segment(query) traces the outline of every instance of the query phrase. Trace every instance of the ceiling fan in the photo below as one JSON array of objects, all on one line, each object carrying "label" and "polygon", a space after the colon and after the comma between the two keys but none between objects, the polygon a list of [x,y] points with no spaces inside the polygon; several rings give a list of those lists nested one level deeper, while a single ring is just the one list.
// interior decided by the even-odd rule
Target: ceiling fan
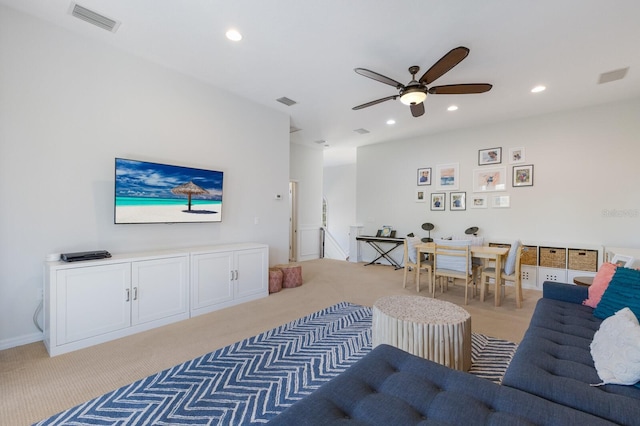
[{"label": "ceiling fan", "polygon": [[420,70],[419,66],[412,66],[408,69],[413,79],[406,85],[378,73],[362,68],[355,68],[354,71],[359,74],[394,87],[399,90],[398,94],[372,101],[352,108],[354,110],[362,109],[385,101],[399,98],[403,104],[409,105],[413,116],[418,117],[425,113],[424,102],[428,94],[464,94],[483,93],[488,91],[492,88],[491,84],[483,83],[457,84],[427,87],[466,58],[469,53],[469,48],[461,46],[451,50],[440,59],[417,81],[415,76]]}]

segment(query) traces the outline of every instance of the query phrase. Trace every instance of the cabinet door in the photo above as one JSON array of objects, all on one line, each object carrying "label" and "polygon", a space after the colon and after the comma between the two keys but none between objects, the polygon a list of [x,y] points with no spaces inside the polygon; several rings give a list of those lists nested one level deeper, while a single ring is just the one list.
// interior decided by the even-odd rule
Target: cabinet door
[{"label": "cabinet door", "polygon": [[216,252],[212,253],[197,254],[192,256],[191,281],[192,292],[191,309],[197,309],[202,308],[225,302],[231,301],[233,298],[232,275],[233,271],[233,252]]},{"label": "cabinet door", "polygon": [[54,301],[57,305],[56,330],[56,346],[76,341],[129,327],[131,322],[130,263],[69,269],[57,271],[57,287]]},{"label": "cabinet door", "polygon": [[236,283],[236,290],[235,294],[236,298],[240,298],[256,294],[267,291],[268,278],[267,255],[267,249],[258,249],[240,250],[235,253]]},{"label": "cabinet door", "polygon": [[132,324],[135,325],[186,313],[188,309],[187,299],[188,295],[188,264],[186,255],[178,257],[166,258],[153,260],[132,262]]}]

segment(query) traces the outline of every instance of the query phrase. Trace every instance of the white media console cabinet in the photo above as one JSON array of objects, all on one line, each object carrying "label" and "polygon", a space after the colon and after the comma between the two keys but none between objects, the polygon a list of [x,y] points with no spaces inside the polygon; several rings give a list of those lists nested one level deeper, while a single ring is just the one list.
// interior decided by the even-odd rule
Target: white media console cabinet
[{"label": "white media console cabinet", "polygon": [[44,343],[51,357],[175,322],[237,304],[268,296],[268,246],[263,244],[243,243],[166,251],[118,255],[105,259],[67,263],[59,261],[45,263],[44,284]]}]

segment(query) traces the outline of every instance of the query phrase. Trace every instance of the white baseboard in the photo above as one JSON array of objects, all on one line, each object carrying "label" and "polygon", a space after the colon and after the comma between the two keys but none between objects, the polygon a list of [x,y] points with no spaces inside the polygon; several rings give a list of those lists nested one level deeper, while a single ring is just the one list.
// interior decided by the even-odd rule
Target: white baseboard
[{"label": "white baseboard", "polygon": [[44,340],[43,339],[43,332],[36,332],[31,334],[9,339],[0,340],[0,350],[10,349],[11,348],[28,344]]}]

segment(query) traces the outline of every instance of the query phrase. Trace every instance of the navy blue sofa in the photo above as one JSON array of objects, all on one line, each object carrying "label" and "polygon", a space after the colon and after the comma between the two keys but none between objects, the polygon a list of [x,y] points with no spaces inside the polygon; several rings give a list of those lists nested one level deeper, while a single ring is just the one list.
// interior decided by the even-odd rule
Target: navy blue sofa
[{"label": "navy blue sofa", "polygon": [[589,345],[602,320],[594,318],[592,309],[581,304],[588,295],[588,288],[568,284],[544,282],[543,297],[538,302],[529,327],[512,360],[501,385],[414,356],[391,346],[379,345],[357,363],[310,395],[293,405],[270,422],[274,425],[316,425],[339,424],[368,425],[590,425],[612,424],[640,425],[640,389],[633,386],[608,385],[596,387],[590,385],[600,382],[591,357]]},{"label": "navy blue sofa", "polygon": [[528,329],[511,362],[503,380],[503,385],[513,387],[569,407],[626,425],[640,425],[640,388],[633,386],[609,385],[595,387],[590,385],[601,382],[594,365],[590,350],[590,344],[602,321],[593,316],[593,309],[581,304],[588,296],[588,288],[561,283],[545,282],[543,289],[543,298],[539,300],[533,315]]}]

